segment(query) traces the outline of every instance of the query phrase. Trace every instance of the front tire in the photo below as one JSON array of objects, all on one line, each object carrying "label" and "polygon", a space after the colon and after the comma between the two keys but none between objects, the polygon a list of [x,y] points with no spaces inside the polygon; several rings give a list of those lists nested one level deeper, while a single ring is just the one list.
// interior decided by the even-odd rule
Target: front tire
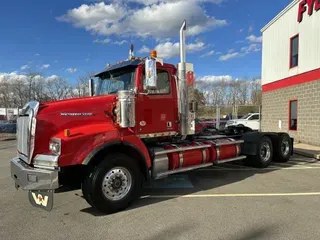
[{"label": "front tire", "polygon": [[83,194],[90,205],[99,211],[108,214],[120,211],[128,207],[132,201],[139,197],[142,184],[142,176],[140,170],[136,164],[135,160],[124,154],[117,153],[108,155],[99,165],[95,167],[85,180],[83,186]]}]

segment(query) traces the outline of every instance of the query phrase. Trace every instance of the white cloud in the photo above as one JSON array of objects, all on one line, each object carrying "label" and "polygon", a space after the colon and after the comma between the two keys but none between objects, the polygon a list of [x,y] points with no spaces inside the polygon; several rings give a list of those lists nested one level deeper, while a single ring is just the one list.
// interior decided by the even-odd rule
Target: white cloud
[{"label": "white cloud", "polygon": [[221,55],[223,53],[221,52],[216,52],[216,55]]},{"label": "white cloud", "polygon": [[199,81],[212,83],[224,81],[228,82],[232,80],[233,79],[232,76],[228,75],[214,76],[216,75],[206,75],[208,76],[204,76],[196,80]]},{"label": "white cloud", "polygon": [[112,40],[108,38],[102,40],[98,39],[97,39],[93,41],[94,43],[107,44],[111,42]]},{"label": "white cloud", "polygon": [[202,55],[201,56],[201,57],[205,57],[210,56],[214,54],[214,53],[213,49],[212,51],[210,51]]},{"label": "white cloud", "polygon": [[55,80],[59,78],[57,75],[52,75],[46,78],[48,81],[52,81]]},{"label": "white cloud", "polygon": [[258,37],[254,35],[251,35],[246,38],[249,42],[256,43],[261,43],[262,41],[262,36]]},{"label": "white cloud", "polygon": [[20,67],[21,70],[25,70],[31,67],[28,66],[30,65],[24,65]]},{"label": "white cloud", "polygon": [[[126,4],[119,2],[107,4],[103,2],[88,5],[84,4],[77,8],[68,10],[66,14],[57,18],[60,21],[68,22],[79,28],[83,28],[92,33],[104,36],[118,35],[123,36],[134,36],[143,37],[150,36],[155,38],[159,38],[177,36],[183,19],[187,20],[189,35],[196,35],[211,30],[216,27],[226,26],[227,20],[220,20],[208,15],[203,8],[199,5],[199,1],[193,0],[181,1],[171,1],[163,2],[151,1],[156,4],[144,6],[139,9],[135,8],[131,8]],[[219,4],[220,0],[210,0]],[[146,2],[144,0],[140,2]]]},{"label": "white cloud", "polygon": [[77,72],[77,68],[69,68],[65,70],[70,73],[74,73]]},{"label": "white cloud", "polygon": [[230,49],[229,48],[228,53],[232,53],[235,52],[235,49]]},{"label": "white cloud", "polygon": [[110,44],[119,45],[119,46],[124,44],[128,42],[127,40],[116,41],[112,41],[110,38],[106,38],[102,40],[101,39],[97,39],[92,42],[96,43],[105,44]]},{"label": "white cloud", "polygon": [[227,61],[231,59],[235,58],[239,56],[239,52],[233,52],[235,53],[230,53],[220,56],[219,60],[222,61]]},{"label": "white cloud", "polygon": [[46,64],[42,65],[41,69],[46,69],[50,67],[50,64]]},{"label": "white cloud", "polygon": [[56,60],[55,59],[54,63],[58,63],[60,61]]},{"label": "white cloud", "polygon": [[250,44],[250,45],[246,47],[242,47],[241,50],[243,52],[246,54],[248,54],[252,52],[257,52],[261,51],[261,46],[258,44]]},{"label": "white cloud", "polygon": [[[164,42],[166,43],[161,43],[157,45],[154,49],[156,50],[159,57],[162,58],[166,58],[168,59],[179,55],[180,51],[179,47],[181,43],[177,42],[176,43],[170,42]],[[186,51],[190,53],[192,53],[197,52],[202,50],[206,47],[204,43],[200,41],[192,43],[186,45]],[[144,46],[137,52],[142,53],[147,53],[151,50],[148,47]]]},{"label": "white cloud", "polygon": [[39,55],[41,54],[38,53],[34,54],[34,56],[41,56]]},{"label": "white cloud", "polygon": [[144,45],[145,46],[141,46],[143,47],[139,50],[137,51],[140,53],[149,53],[150,51],[150,49]]},{"label": "white cloud", "polygon": [[118,45],[119,45],[119,46],[124,44],[128,42],[125,40],[121,40],[123,41],[117,41],[113,42],[113,44]]}]

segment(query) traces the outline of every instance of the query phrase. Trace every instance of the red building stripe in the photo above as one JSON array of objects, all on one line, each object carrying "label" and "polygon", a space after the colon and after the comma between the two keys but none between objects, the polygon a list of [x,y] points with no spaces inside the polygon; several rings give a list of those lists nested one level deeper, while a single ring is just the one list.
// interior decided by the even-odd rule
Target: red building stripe
[{"label": "red building stripe", "polygon": [[292,86],[309,82],[317,80],[320,80],[320,68],[315,70],[314,70],[300,74],[290,77],[280,80],[273,82],[268,84],[262,85],[262,92],[274,91],[275,90]]}]

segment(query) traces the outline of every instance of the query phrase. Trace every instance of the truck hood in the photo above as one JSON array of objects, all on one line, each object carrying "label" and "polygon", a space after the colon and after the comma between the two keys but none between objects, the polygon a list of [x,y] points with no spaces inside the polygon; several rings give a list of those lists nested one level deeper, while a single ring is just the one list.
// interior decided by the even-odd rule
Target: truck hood
[{"label": "truck hood", "polygon": [[104,124],[109,125],[114,123],[112,119],[113,115],[112,111],[115,103],[116,103],[116,94],[114,95],[99,96],[91,97],[77,98],[57,101],[40,104],[36,119],[37,121],[35,139],[35,155],[38,151],[43,152],[49,151],[48,147],[50,139],[59,133],[64,131],[65,129],[69,129],[72,131],[73,128],[82,127],[86,127],[90,128],[90,125],[97,124]]}]

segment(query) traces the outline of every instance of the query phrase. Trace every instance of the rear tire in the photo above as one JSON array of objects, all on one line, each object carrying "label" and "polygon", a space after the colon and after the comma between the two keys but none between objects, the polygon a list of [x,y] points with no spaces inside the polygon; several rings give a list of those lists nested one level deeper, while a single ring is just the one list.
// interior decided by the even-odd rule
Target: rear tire
[{"label": "rear tire", "polygon": [[285,162],[289,161],[292,151],[291,139],[288,134],[281,134],[276,142],[274,149],[274,156],[273,161],[276,162]]},{"label": "rear tire", "polygon": [[140,170],[137,165],[135,160],[124,154],[117,153],[115,154],[111,154],[105,157],[104,161],[94,168],[84,181],[83,188],[83,195],[89,204],[100,212],[109,214],[120,211],[128,207],[132,201],[139,197],[142,184],[142,176]]},{"label": "rear tire", "polygon": [[270,138],[266,136],[265,136],[261,138],[260,139],[258,145],[257,143],[256,155],[252,156],[247,156],[247,159],[244,160],[245,165],[254,167],[259,168],[265,168],[269,166],[273,158],[273,149],[272,142]]}]

